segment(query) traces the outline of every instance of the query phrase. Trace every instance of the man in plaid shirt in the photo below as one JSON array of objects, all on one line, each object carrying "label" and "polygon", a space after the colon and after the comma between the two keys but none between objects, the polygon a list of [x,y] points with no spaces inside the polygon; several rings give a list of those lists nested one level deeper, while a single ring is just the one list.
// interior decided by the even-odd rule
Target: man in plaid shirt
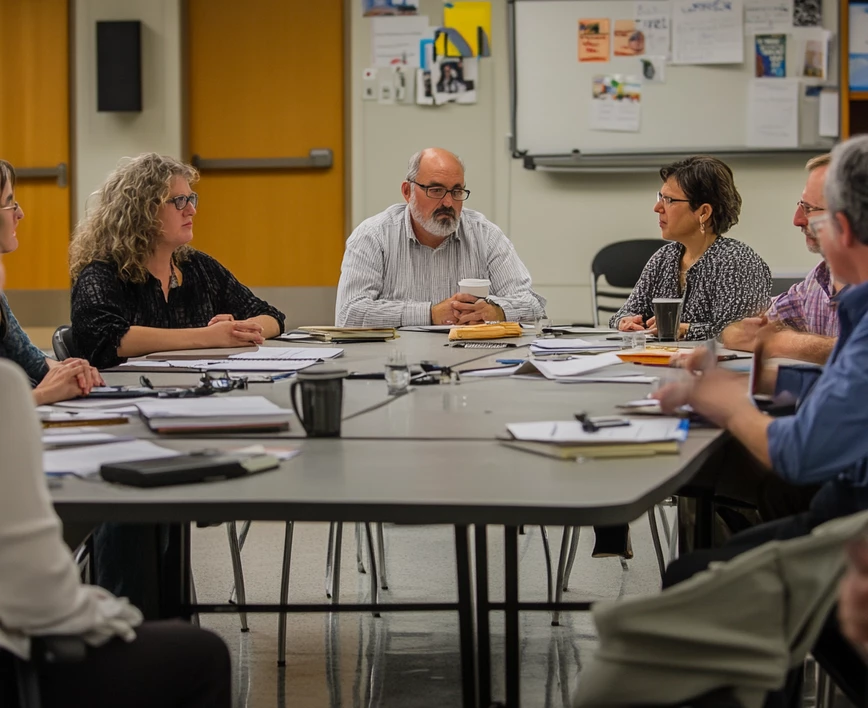
[{"label": "man in plaid shirt", "polygon": [[[721,334],[721,342],[728,348],[753,352],[758,340],[763,342],[766,356],[791,358],[821,364],[825,363],[835,344],[839,327],[835,297],[842,287],[834,281],[824,259],[808,275],[804,280],[790,287],[788,291],[774,299],[770,308],[763,316],[746,319],[729,325]],[[808,217],[825,212],[826,205],[823,190],[831,155],[826,154],[810,159],[806,166],[809,174],[806,186],[798,203],[793,222],[805,235],[807,248],[812,253],[821,253],[819,244],[808,228]]]}]

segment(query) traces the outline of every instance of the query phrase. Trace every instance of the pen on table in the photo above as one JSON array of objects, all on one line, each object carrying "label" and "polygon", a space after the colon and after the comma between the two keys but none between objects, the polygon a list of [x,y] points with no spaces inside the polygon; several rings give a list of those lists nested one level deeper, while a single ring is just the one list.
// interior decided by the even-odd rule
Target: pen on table
[{"label": "pen on table", "polygon": [[289,378],[295,375],[297,372],[294,371],[270,376],[272,382]]},{"label": "pen on table", "polygon": [[525,359],[496,359],[496,363],[506,365],[519,365],[524,363]]}]

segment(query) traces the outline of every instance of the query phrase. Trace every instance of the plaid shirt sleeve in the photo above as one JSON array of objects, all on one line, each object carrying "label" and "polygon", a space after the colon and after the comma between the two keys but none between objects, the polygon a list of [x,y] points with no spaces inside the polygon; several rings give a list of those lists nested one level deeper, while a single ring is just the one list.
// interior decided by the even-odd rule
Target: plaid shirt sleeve
[{"label": "plaid shirt sleeve", "polygon": [[768,321],[780,321],[789,327],[798,331],[807,331],[808,328],[803,305],[805,300],[806,281],[803,280],[791,286],[786,293],[781,294],[774,299],[767,313]]}]

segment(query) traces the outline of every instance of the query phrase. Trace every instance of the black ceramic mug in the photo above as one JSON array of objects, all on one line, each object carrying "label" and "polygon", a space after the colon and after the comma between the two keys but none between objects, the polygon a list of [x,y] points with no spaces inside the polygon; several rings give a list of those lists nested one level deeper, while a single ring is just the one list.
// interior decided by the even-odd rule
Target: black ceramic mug
[{"label": "black ceramic mug", "polygon": [[[317,365],[299,371],[290,388],[290,399],[294,410],[309,437],[339,437],[341,432],[343,380],[348,375],[346,370],[323,365]],[[301,405],[297,401],[299,388],[301,393]]]}]

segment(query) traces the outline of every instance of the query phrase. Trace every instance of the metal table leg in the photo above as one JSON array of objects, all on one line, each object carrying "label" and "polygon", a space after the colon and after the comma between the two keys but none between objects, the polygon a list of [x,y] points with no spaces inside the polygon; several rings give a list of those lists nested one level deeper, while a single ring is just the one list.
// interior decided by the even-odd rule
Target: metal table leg
[{"label": "metal table leg", "polygon": [[520,657],[519,634],[519,612],[518,608],[519,594],[518,559],[518,529],[514,526],[505,526],[504,531],[505,571],[505,666],[506,675],[505,680],[506,691],[505,704],[507,708],[518,708],[520,701]]},{"label": "metal table leg", "polygon": [[474,658],[474,621],[468,525],[455,525],[454,536],[456,552],[460,651],[462,679],[462,705],[466,708],[475,708],[477,704],[477,695],[476,674]]}]

